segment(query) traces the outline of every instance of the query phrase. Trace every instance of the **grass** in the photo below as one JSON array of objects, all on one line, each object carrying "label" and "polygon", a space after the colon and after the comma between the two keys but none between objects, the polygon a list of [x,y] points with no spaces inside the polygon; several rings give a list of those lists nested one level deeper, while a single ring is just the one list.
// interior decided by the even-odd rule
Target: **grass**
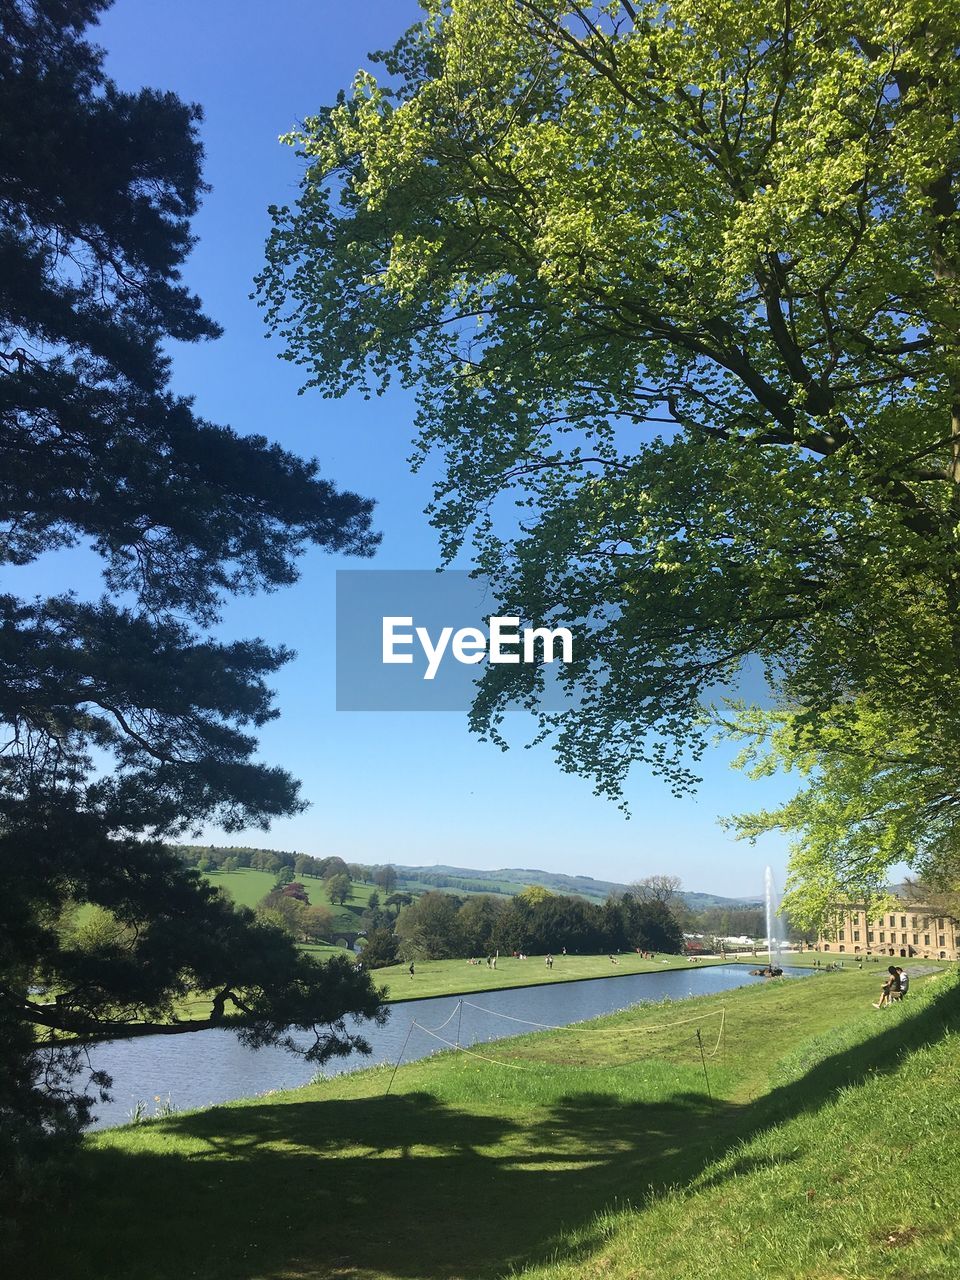
[{"label": "grass", "polygon": [[[636,973],[664,972],[670,969],[694,967],[682,956],[661,956],[656,960],[645,960],[632,952],[616,956],[617,964],[612,964],[608,955],[555,955],[553,969],[547,969],[544,956],[531,956],[524,960],[502,955],[497,959],[497,969],[488,968],[485,962],[472,965],[467,959],[416,961],[414,977],[410,977],[408,964],[402,963],[373,971],[372,977],[377,984],[387,986],[387,1000],[405,1000],[583,980],[623,976]],[[703,966],[720,963],[718,957],[697,963]]]},{"label": "grass", "polygon": [[[304,875],[297,878],[305,887],[312,905],[325,905],[332,911],[334,918],[334,931],[355,932],[361,927],[360,916],[366,908],[371,893],[375,891],[373,886],[356,881],[351,882],[351,893],[344,904],[332,904],[326,892],[324,882],[316,877]],[[249,868],[240,868],[233,872],[211,871],[204,873],[205,878],[214,886],[225,889],[238,906],[255,907],[260,900],[273,889],[276,882],[276,874]],[[378,891],[382,902],[383,893]]]},{"label": "grass", "polygon": [[[485,1045],[475,1054],[444,1054],[398,1070],[379,1068],[285,1093],[89,1136],[83,1144],[67,1203],[53,1218],[47,1205],[24,1224],[27,1245],[9,1273],[28,1280],[177,1280],[194,1275],[216,1280],[470,1280],[514,1275],[529,1280],[727,1280],[731,1275],[787,1280],[953,1280],[957,1273],[958,1194],[951,1155],[960,1114],[960,990],[956,977],[916,978],[909,1001],[881,1012],[872,1009],[877,973],[846,970],[800,982],[770,983],[691,1001],[638,1008],[572,1029]],[[725,1032],[705,1069],[694,1033],[700,1025],[707,1055],[714,1049],[721,1007]]]}]

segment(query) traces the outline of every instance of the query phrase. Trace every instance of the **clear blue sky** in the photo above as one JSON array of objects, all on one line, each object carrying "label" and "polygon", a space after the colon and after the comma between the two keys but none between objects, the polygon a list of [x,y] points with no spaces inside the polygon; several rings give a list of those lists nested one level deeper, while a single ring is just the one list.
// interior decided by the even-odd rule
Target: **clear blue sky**
[{"label": "clear blue sky", "polygon": [[[336,713],[334,703],[334,571],[357,563],[313,553],[304,559],[302,582],[281,594],[231,602],[224,615],[226,632],[289,644],[299,655],[275,682],[282,716],[262,734],[263,755],[301,777],[311,809],[264,832],[246,832],[239,842],[341,855],[353,861],[536,867],[626,881],[657,872],[679,874],[686,888],[730,895],[761,894],[767,861],[783,887],[784,841],[771,835],[754,847],[734,843],[716,824],[718,815],[772,803],[789,792],[789,779],[752,784],[728,768],[729,751],[716,751],[705,763],[707,776],[698,796],[675,801],[661,782],[637,772],[629,787],[632,820],[592,793],[588,782],[558,772],[548,747],[499,751],[472,738],[461,714]],[[297,371],[279,360],[249,295],[269,227],[266,206],[295,199],[299,163],[276,139],[298,120],[331,101],[367,60],[368,50],[387,47],[418,14],[410,0],[368,0],[364,5],[280,0],[166,0],[161,4],[116,0],[96,35],[108,53],[108,71],[121,86],[167,88],[203,106],[207,180],[213,187],[194,226],[199,239],[186,278],[226,331],[221,341],[174,351],[174,387],[193,396],[202,415],[243,432],[262,432],[294,451],[320,456],[325,475],[377,500],[376,521],[384,536],[376,568],[431,569],[439,560],[435,536],[422,512],[429,495],[429,477],[409,474],[412,405],[401,393],[369,404],[358,397],[332,402],[298,394]],[[32,568],[34,590],[59,584],[63,563]],[[70,573],[79,589],[91,588],[82,556],[72,558]]]}]

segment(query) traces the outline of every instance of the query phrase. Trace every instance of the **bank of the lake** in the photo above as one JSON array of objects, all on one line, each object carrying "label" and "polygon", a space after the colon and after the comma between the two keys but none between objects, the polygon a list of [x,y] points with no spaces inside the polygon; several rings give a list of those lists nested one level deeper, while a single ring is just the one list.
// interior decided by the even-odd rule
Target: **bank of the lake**
[{"label": "bank of the lake", "polygon": [[767,983],[692,1001],[639,1007],[588,1025],[483,1046],[481,1056],[451,1053],[399,1068],[388,1096],[389,1068],[373,1069],[281,1094],[93,1135],[85,1140],[65,1206],[26,1222],[26,1243],[12,1273],[37,1280],[179,1280],[192,1274],[212,1280],[333,1280],[485,1280],[516,1273],[535,1279],[724,1280],[742,1274],[779,1279],[954,1280],[960,1197],[948,1158],[960,1111],[960,1000],[955,976],[918,977],[904,1006],[873,1010],[877,973],[847,970],[800,981]]},{"label": "bank of the lake", "polygon": [[[763,982],[736,965],[694,965],[687,969],[674,967],[599,980],[587,978],[555,983],[394,1001],[384,1025],[364,1024],[360,1029],[372,1052],[334,1059],[322,1069],[325,1075],[362,1069],[368,1065],[418,1059],[452,1044],[470,1045],[544,1026],[562,1026],[622,1010],[632,1004],[663,1000],[683,1001],[698,994],[718,993],[745,984]],[[150,1114],[171,1104],[182,1110],[226,1102],[307,1083],[317,1070],[303,1059],[275,1046],[255,1052],[243,1046],[233,1031],[221,1027],[190,1035],[137,1037],[90,1046],[90,1063],[113,1078],[110,1100],[96,1104],[97,1125],[123,1125],[134,1111],[145,1107]],[[294,1031],[293,1038],[306,1046],[311,1037]]]},{"label": "bank of the lake", "polygon": [[[620,977],[640,973],[662,973],[677,969],[684,970],[725,963],[721,957],[707,957],[693,961],[684,956],[660,955],[652,959],[632,953],[595,955],[555,954],[552,967],[547,967],[545,955],[529,956],[522,959],[508,955],[498,956],[495,968],[488,966],[485,960],[475,963],[467,959],[416,960],[412,977],[407,962],[372,971],[372,977],[377,985],[385,987],[387,1001],[405,1001],[451,995],[466,995],[498,990]],[[765,957],[756,963],[766,963]]]}]

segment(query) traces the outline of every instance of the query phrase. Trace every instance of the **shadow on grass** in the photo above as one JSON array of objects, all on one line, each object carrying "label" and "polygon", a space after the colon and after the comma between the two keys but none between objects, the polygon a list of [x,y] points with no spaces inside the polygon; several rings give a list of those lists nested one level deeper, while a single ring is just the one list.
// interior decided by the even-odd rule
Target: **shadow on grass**
[{"label": "shadow on grass", "polygon": [[[465,1111],[423,1092],[369,1099],[300,1101],[219,1109],[173,1118],[138,1144],[87,1150],[81,1160],[72,1204],[61,1219],[63,1235],[47,1221],[12,1274],[40,1278],[69,1276],[74,1280],[179,1280],[194,1275],[213,1280],[311,1277],[475,1280],[553,1256],[571,1229],[581,1230],[579,1249],[586,1255],[600,1243],[590,1223],[610,1204],[639,1206],[664,1188],[684,1185],[701,1173],[705,1164],[771,1125],[825,1105],[840,1088],[896,1068],[902,1053],[934,1042],[960,1021],[955,985],[868,1040],[820,1061],[800,1078],[748,1104],[712,1103],[700,1093],[679,1093],[664,1102],[627,1102],[599,1093],[570,1094],[525,1115],[516,1110]],[[747,1157],[711,1183],[753,1166]],[[170,1151],[154,1144],[156,1132],[170,1136]]]}]

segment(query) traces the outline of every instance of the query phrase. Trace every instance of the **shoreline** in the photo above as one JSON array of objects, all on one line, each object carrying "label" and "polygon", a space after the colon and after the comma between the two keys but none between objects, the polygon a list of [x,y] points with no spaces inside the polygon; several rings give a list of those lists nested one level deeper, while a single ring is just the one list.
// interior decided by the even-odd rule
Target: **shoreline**
[{"label": "shoreline", "polygon": [[[524,980],[477,988],[443,990],[419,994],[393,995],[388,987],[388,993],[384,1000],[385,1004],[411,1003],[426,1000],[482,995],[507,990],[517,990],[636,976],[651,976],[680,970],[692,972],[703,969],[735,964],[760,964],[757,958],[722,958],[712,957],[692,963],[678,957],[672,957],[670,962],[654,968],[637,968],[619,972],[604,969],[597,973],[528,981]],[[791,968],[810,968],[811,973],[817,971],[811,966],[785,964]],[[423,965],[451,963],[446,961],[426,961]],[[375,983],[380,970],[371,970],[370,974]],[[572,957],[587,960],[595,957]]]}]

